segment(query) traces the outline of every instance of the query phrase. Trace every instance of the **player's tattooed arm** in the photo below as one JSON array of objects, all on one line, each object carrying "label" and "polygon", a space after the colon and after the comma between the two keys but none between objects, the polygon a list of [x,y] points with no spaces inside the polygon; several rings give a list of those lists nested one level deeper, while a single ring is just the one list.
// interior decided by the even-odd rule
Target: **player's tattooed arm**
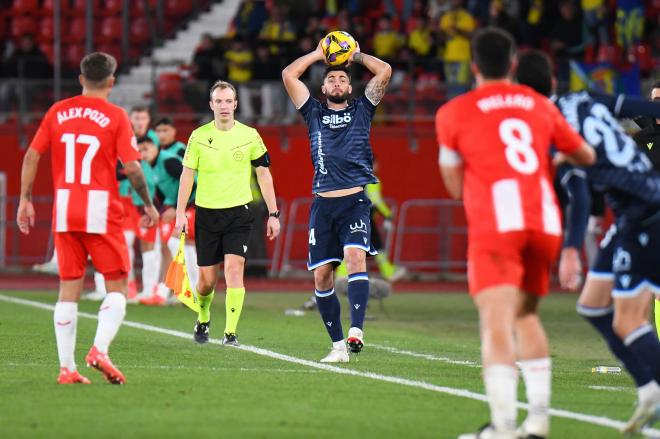
[{"label": "player's tattooed arm", "polygon": [[373,56],[359,52],[355,52],[352,56],[352,61],[363,65],[373,73],[374,77],[369,81],[365,90],[365,95],[375,106],[379,103],[384,95],[388,85],[392,72],[391,66],[387,63]]},{"label": "player's tattooed arm", "polygon": [[140,197],[146,207],[151,207],[153,203],[148,191],[146,180],[140,164],[136,161],[132,161],[125,164],[125,173],[135,191]]}]

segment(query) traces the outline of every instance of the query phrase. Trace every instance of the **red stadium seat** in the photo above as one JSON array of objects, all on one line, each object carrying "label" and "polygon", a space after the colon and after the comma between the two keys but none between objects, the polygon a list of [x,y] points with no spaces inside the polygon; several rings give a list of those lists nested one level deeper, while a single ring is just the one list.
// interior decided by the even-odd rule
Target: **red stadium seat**
[{"label": "red stadium seat", "polygon": [[39,45],[40,50],[44,53],[48,60],[51,65],[53,64],[54,60],[54,50],[52,42],[48,42],[48,43],[44,42]]},{"label": "red stadium seat", "polygon": [[48,17],[45,17],[40,20],[39,25],[39,32],[37,33],[37,37],[38,41],[46,43],[52,42],[54,35],[54,22],[52,18]]},{"label": "red stadium seat", "polygon": [[[72,0],[72,4],[69,10],[69,14],[80,17],[84,17],[86,14],[87,0]],[[98,0],[93,0],[93,7],[94,15],[97,16],[101,14],[101,12]]]},{"label": "red stadium seat", "polygon": [[106,17],[102,19],[98,36],[98,41],[106,43],[114,41],[120,41],[122,34],[122,22],[121,18],[117,17]]},{"label": "red stadium seat", "polygon": [[[147,13],[145,6],[145,2],[142,0],[138,1],[132,2],[131,9],[131,15],[134,16],[144,17]],[[150,7],[152,16],[155,16],[155,12],[157,3],[157,0],[147,0]]]},{"label": "red stadium seat", "polygon": [[107,44],[102,44],[97,47],[98,51],[107,53],[111,55],[116,59],[118,64],[122,64],[122,57],[121,48],[119,44],[111,44],[105,43]]},{"label": "red stadium seat", "polygon": [[11,25],[11,35],[14,39],[18,38],[23,35],[28,34],[35,34],[37,30],[37,25],[36,21],[32,18],[27,16],[22,16],[20,17],[16,17],[12,20]]},{"label": "red stadium seat", "polygon": [[177,73],[162,73],[159,77],[157,84],[157,98],[159,103],[177,103],[183,101],[183,94],[181,80],[181,76]]},{"label": "red stadium seat", "polygon": [[85,41],[86,37],[86,23],[84,17],[74,17],[68,24],[64,30],[63,28],[63,33],[66,37],[65,36],[65,41],[77,43],[80,42]]},{"label": "red stadium seat", "polygon": [[[52,16],[54,11],[54,0],[43,0],[43,2],[40,11],[41,15],[46,16]],[[60,8],[62,15],[68,15],[71,9],[70,4],[68,0],[60,0]]]},{"label": "red stadium seat", "polygon": [[99,11],[101,14],[106,16],[119,15],[122,9],[123,4],[123,0],[104,0],[102,9]]},{"label": "red stadium seat", "polygon": [[189,14],[192,10],[192,3],[187,1],[171,0],[165,0],[165,15],[168,17],[176,17],[174,16],[182,17]]},{"label": "red stadium seat", "polygon": [[142,45],[146,43],[150,40],[151,36],[148,27],[147,20],[141,17],[132,20],[129,31],[130,38],[130,42],[133,44]]},{"label": "red stadium seat", "polygon": [[63,59],[65,65],[72,69],[77,69],[82,59],[86,54],[85,48],[83,44],[71,44],[64,47],[63,53],[64,61]]},{"label": "red stadium seat", "polygon": [[39,9],[38,0],[14,0],[11,10],[13,14],[17,15],[32,14],[36,14]]}]

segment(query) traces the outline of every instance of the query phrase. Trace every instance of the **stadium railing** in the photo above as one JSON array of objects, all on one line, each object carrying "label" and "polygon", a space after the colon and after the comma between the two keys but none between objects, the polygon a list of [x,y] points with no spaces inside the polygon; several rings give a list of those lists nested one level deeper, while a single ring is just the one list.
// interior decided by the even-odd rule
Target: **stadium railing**
[{"label": "stadium railing", "polygon": [[396,229],[396,241],[394,248],[393,263],[405,267],[410,271],[418,271],[448,278],[454,275],[464,276],[466,269],[465,251],[467,242],[467,232],[462,203],[454,200],[432,199],[411,199],[402,203]]}]

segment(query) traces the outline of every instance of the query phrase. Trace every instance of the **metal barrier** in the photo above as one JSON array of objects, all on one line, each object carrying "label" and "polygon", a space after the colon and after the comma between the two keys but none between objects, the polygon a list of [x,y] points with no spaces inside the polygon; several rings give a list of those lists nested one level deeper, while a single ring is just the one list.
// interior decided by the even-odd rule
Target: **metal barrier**
[{"label": "metal barrier", "polygon": [[[457,219],[461,219],[464,225],[464,217],[462,203],[451,200],[429,199],[412,199],[402,203],[398,222],[394,258],[393,262],[411,270],[418,269],[433,269],[432,271],[440,270],[441,274],[446,275],[452,270],[466,270],[466,258],[452,259],[452,251],[454,244],[459,245],[455,240],[459,234],[465,244],[467,237],[467,228],[463,225],[456,226]],[[425,246],[426,254],[430,253],[438,257],[428,259],[405,259],[404,242],[411,239],[411,234],[424,239],[418,241]],[[410,225],[411,213],[412,209],[424,209],[417,216],[427,219],[427,224],[417,225]],[[429,239],[429,235],[437,238],[437,248],[432,248],[433,242]]]}]

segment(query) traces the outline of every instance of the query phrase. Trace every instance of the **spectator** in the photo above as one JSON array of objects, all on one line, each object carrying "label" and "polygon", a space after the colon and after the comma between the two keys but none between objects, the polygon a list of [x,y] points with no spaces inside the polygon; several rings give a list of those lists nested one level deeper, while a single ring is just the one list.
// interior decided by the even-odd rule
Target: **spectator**
[{"label": "spectator", "polygon": [[201,36],[201,39],[193,57],[193,74],[196,79],[204,82],[204,95],[216,79],[221,76],[221,66],[218,65],[221,58],[222,60],[222,52],[210,34],[206,33]]},{"label": "spectator", "polygon": [[[594,48],[600,49],[600,52],[604,53],[609,42],[609,25],[607,5],[605,0],[581,0],[584,23],[586,27],[587,34],[586,39],[588,44]],[[599,59],[605,58],[599,55]]]},{"label": "spectator", "polygon": [[420,17],[416,19],[415,25],[408,37],[408,46],[416,57],[427,58],[431,56],[431,52],[433,45],[433,37],[428,17]]},{"label": "spectator", "polygon": [[378,30],[374,36],[373,41],[373,52],[376,57],[387,61],[395,58],[398,52],[403,46],[405,41],[401,35],[396,30],[392,28],[392,21],[389,15],[384,15],[380,17],[378,24]]},{"label": "spectator", "polygon": [[287,17],[287,11],[285,8],[278,6],[274,6],[272,10],[269,18],[264,24],[259,35],[260,40],[271,43],[269,47],[271,54],[276,55],[282,53],[282,44],[290,43],[294,41],[296,37],[296,32],[291,22]]},{"label": "spectator", "polygon": [[0,85],[0,119],[5,119],[11,108],[12,99],[16,99],[20,111],[27,119],[28,104],[32,102],[34,97],[39,95],[44,85],[38,81],[52,77],[52,69],[46,57],[36,44],[32,35],[26,34],[20,37],[18,47],[13,50],[5,60],[2,67],[3,74],[6,78]]},{"label": "spectator", "polygon": [[521,6],[519,17],[520,24],[519,31],[521,43],[521,46],[528,46],[536,48],[540,47],[540,41],[542,33],[542,29],[543,21],[546,17],[544,13],[545,6],[548,3],[541,0],[526,0]]},{"label": "spectator", "polygon": [[487,21],[487,25],[498,27],[506,31],[517,39],[518,39],[518,25],[515,16],[510,14],[505,8],[504,2],[501,0],[491,0]]},{"label": "spectator", "polygon": [[236,35],[249,40],[254,39],[260,32],[264,23],[268,17],[268,14],[265,7],[264,1],[247,0],[243,0],[232,22],[233,29],[229,32],[230,36]]},{"label": "spectator", "polygon": [[254,60],[254,55],[242,37],[236,37],[232,42],[230,48],[225,54],[225,58],[227,62],[228,80],[238,88],[238,105],[242,119],[245,123],[250,123],[254,117],[254,112],[251,100],[251,95],[248,82],[252,80],[253,74],[252,64]]},{"label": "spectator", "polygon": [[280,82],[281,78],[281,64],[277,58],[271,56],[267,45],[262,43],[257,46],[255,52],[255,60],[252,66],[253,74],[253,80],[258,81],[252,91],[260,91],[261,105],[261,118],[260,123],[273,123],[276,115],[283,116],[287,111],[289,100]]},{"label": "spectator", "polygon": [[559,79],[563,81],[567,80],[569,75],[569,60],[582,57],[584,52],[585,39],[584,24],[573,0],[562,0],[559,4],[559,9],[560,15],[555,21],[554,26],[551,32],[551,40],[550,45],[556,59]]},{"label": "spectator", "polygon": [[476,23],[472,15],[463,7],[463,0],[451,0],[451,9],[442,15],[439,26],[441,37],[444,41],[445,45],[443,56],[445,80],[447,84],[449,98],[453,97],[467,90],[470,82],[470,40],[472,32],[475,31]]}]

